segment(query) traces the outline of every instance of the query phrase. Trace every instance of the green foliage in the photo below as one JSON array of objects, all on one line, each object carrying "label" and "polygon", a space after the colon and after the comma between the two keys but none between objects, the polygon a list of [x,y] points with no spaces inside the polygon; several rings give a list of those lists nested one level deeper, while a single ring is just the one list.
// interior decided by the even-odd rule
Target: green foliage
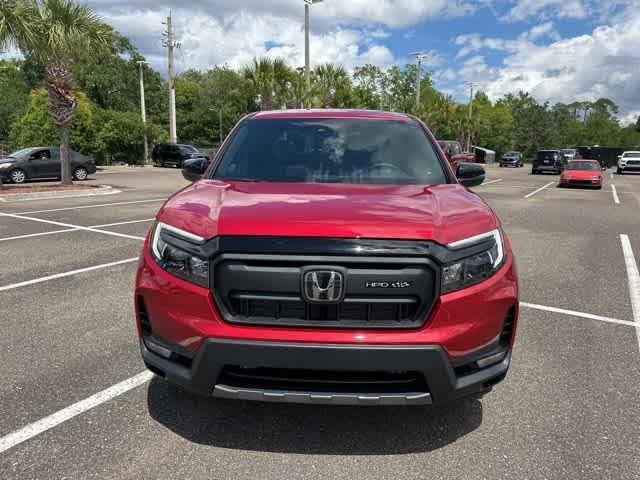
[{"label": "green foliage", "polygon": [[[75,92],[78,102],[78,110],[71,129],[70,146],[75,150],[95,157],[99,163],[118,160],[139,164],[143,159],[143,137],[144,129],[139,112],[125,112],[101,109],[93,104],[83,92]],[[59,139],[56,127],[48,114],[49,98],[45,89],[38,89],[31,92],[27,105],[11,126],[10,140],[17,148],[42,145],[59,145]],[[147,134],[151,145],[165,139],[162,130],[154,124],[147,124]]]},{"label": "green foliage", "polygon": [[29,89],[26,77],[21,67],[23,62],[0,60],[0,92],[2,92],[2,99],[0,102],[0,143],[6,140],[9,135],[10,126],[14,116],[22,111],[27,103],[29,98]]},{"label": "green foliage", "polygon": [[[131,164],[142,163],[144,156],[142,139],[145,131],[140,115],[134,112],[127,112],[99,109],[96,113],[96,119],[99,126],[96,132],[94,153],[99,163],[109,163],[115,161],[123,161]],[[161,131],[157,126],[150,124],[146,128],[149,141],[151,145],[163,139]]]},{"label": "green foliage", "polygon": [[[43,145],[59,145],[59,139],[57,129],[48,113],[49,103],[49,98],[45,89],[38,89],[31,92],[28,102],[22,114],[17,117],[11,126],[10,141],[17,147],[23,147]],[[76,116],[72,125],[70,140],[71,148],[83,153],[92,153],[95,140],[96,122],[93,106],[84,94],[77,92],[78,106]]]}]

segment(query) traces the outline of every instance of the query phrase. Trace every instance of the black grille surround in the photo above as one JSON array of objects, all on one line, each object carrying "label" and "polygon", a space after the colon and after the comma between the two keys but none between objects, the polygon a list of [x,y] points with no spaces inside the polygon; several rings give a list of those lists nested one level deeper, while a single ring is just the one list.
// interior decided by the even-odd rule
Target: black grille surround
[{"label": "black grille surround", "polygon": [[[430,259],[386,257],[327,257],[286,255],[222,254],[215,259],[211,268],[213,279],[213,292],[218,306],[225,320],[232,323],[283,326],[338,328],[417,328],[423,325],[438,296],[439,284],[439,269]],[[344,276],[344,299],[338,303],[314,303],[303,298],[301,280],[304,272],[316,270],[339,270]],[[384,287],[368,286],[372,283],[388,285]],[[394,288],[395,282],[404,282]]]}]

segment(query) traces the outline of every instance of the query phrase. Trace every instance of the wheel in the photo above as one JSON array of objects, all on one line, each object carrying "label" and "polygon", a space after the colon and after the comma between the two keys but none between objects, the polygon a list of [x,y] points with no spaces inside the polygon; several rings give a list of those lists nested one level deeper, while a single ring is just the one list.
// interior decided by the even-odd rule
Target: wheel
[{"label": "wheel", "polygon": [[88,172],[86,168],[82,167],[77,167],[73,172],[73,176],[76,180],[81,181],[82,181],[86,180],[88,176]]},{"label": "wheel", "polygon": [[505,166],[502,164],[500,164],[499,167],[502,168]]},{"label": "wheel", "polygon": [[624,172],[623,171],[622,169],[618,167],[616,171],[616,174],[620,175]]},{"label": "wheel", "polygon": [[532,170],[531,174],[534,175],[536,175],[538,173],[537,170]]},{"label": "wheel", "polygon": [[12,182],[16,184],[20,184],[25,182],[27,177],[25,171],[21,169],[15,169],[11,171],[9,175]]}]

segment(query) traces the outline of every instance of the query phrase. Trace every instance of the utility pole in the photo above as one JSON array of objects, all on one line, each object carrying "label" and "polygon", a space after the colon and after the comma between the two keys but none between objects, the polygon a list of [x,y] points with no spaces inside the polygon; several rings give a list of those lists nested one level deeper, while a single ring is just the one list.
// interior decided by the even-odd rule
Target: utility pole
[{"label": "utility pole", "polygon": [[470,89],[469,104],[468,109],[469,129],[468,133],[467,152],[471,152],[472,136],[472,127],[471,123],[473,116],[473,96],[475,83],[469,81],[468,85]]},{"label": "utility pole", "polygon": [[422,51],[414,52],[410,54],[415,56],[417,63],[416,86],[416,114],[420,104],[421,84],[421,76],[422,62],[426,59],[426,55]]},{"label": "utility pole", "polygon": [[168,49],[168,67],[169,99],[169,143],[173,144],[177,143],[176,122],[175,91],[174,58],[174,48],[179,48],[180,44],[174,41],[174,37],[171,11],[166,21],[167,31],[165,32],[166,40],[163,45]]},{"label": "utility pole", "polygon": [[144,85],[143,68],[145,64],[149,63],[141,60],[136,62],[139,68],[140,97],[141,112],[141,116],[144,130],[144,164],[148,163],[149,156],[148,147],[148,142],[146,126],[146,109],[145,96]]},{"label": "utility pole", "polygon": [[306,92],[307,97],[311,91],[310,68],[310,6],[314,4],[320,3],[324,0],[304,0],[305,4],[305,70]]}]

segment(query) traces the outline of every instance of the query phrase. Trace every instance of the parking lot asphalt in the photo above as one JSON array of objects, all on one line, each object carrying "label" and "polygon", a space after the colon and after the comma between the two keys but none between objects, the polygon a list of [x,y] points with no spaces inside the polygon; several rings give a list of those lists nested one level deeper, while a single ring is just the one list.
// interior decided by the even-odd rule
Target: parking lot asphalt
[{"label": "parking lot asphalt", "polygon": [[[530,175],[530,168],[506,169],[488,166],[486,183],[473,189],[496,210],[514,247],[521,284],[521,317],[512,366],[507,379],[484,398],[436,408],[365,408],[285,405],[224,401],[195,397],[146,374],[139,355],[133,319],[133,281],[141,241],[162,201],[186,183],[175,169],[146,169],[96,174],[91,182],[115,185],[122,193],[112,196],[0,203],[0,250],[4,254],[0,271],[0,479],[242,478],[325,478],[560,479],[640,479],[640,325],[634,315],[628,270],[640,257],[640,175],[613,175],[607,170],[603,190],[557,189],[557,175]],[[635,258],[630,259],[621,236],[627,239]]]}]

